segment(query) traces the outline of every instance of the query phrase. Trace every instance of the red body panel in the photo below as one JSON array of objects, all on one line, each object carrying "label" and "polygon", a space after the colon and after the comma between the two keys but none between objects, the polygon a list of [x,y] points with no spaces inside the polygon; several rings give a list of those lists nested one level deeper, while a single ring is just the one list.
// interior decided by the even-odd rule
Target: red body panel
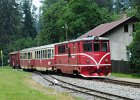
[{"label": "red body panel", "polygon": [[27,69],[34,69],[35,63],[36,62],[32,59],[28,59],[30,60],[20,60],[20,62],[21,66],[26,68]]},{"label": "red body panel", "polygon": [[35,68],[39,70],[51,70],[52,68],[53,65],[54,67],[54,59],[36,59],[35,62]]}]

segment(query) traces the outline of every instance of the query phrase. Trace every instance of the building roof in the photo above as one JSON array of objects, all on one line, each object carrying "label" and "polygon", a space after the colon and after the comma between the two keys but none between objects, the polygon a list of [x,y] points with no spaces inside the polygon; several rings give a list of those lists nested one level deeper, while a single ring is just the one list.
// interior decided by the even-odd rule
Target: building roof
[{"label": "building roof", "polygon": [[125,18],[115,21],[108,23],[102,24],[96,27],[83,35],[78,38],[78,39],[83,38],[94,36],[101,36],[106,33],[120,25],[128,21],[133,20],[131,21],[136,21],[137,19],[137,18],[133,16],[131,17]]}]

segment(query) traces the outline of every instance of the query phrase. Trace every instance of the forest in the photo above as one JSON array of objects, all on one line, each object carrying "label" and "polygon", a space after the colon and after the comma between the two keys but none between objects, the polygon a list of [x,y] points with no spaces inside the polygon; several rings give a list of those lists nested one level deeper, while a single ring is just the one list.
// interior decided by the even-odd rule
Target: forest
[{"label": "forest", "polygon": [[[121,18],[122,11],[126,13],[128,17],[131,16],[136,16],[139,20],[140,18],[140,0],[41,0],[39,1],[43,4],[42,5],[39,9],[39,13],[36,13],[37,8],[32,2],[32,0],[0,0],[0,49],[3,53],[4,64],[8,64],[7,63],[9,52],[20,50],[24,48],[26,48],[44,45],[55,43],[67,40],[75,39],[85,33],[101,24],[113,21]],[[133,41],[130,45],[129,48],[131,55],[130,64],[134,66],[134,72],[138,69],[140,69],[140,24],[138,21],[136,24],[136,31],[133,36],[134,36]],[[68,36],[66,37],[66,31]],[[0,59],[0,65],[1,63],[1,57]]]}]

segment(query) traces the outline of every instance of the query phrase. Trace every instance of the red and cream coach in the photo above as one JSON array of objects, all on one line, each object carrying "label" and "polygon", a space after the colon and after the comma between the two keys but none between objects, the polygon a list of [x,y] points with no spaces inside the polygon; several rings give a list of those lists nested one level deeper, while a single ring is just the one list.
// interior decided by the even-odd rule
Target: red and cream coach
[{"label": "red and cream coach", "polygon": [[109,41],[107,38],[98,37],[89,37],[87,38],[79,39],[63,42],[55,44],[48,45],[37,47],[24,49],[20,51],[20,64],[21,68],[26,69],[34,69],[44,71],[48,70],[55,71],[61,73],[66,73],[71,74],[80,75],[84,77],[99,77],[108,76],[111,72],[110,50]]}]

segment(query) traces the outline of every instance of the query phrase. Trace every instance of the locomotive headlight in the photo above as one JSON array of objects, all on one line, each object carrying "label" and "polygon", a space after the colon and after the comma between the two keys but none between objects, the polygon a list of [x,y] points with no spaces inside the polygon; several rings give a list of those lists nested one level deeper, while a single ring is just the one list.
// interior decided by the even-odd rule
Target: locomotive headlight
[{"label": "locomotive headlight", "polygon": [[108,61],[108,59],[105,59],[106,64]]},{"label": "locomotive headlight", "polygon": [[88,63],[90,63],[90,60],[88,59],[85,61]]}]

